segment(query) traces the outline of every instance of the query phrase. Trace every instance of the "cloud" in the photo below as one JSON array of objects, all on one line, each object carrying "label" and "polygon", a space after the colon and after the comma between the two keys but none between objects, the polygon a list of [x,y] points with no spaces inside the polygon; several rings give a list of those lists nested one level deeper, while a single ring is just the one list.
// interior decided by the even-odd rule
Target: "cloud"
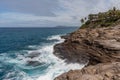
[{"label": "cloud", "polygon": [[0,0],[0,10],[2,11],[6,11],[4,10],[8,11],[13,12],[28,13],[37,15],[42,16],[54,16],[53,12],[52,14],[52,9],[53,11],[55,7],[59,7],[56,5],[58,4],[57,0],[51,0],[53,1],[49,0]]},{"label": "cloud", "polygon": [[120,9],[120,0],[110,0],[111,7],[112,6],[114,6]]},{"label": "cloud", "polygon": [[28,14],[18,13],[9,12],[7,13],[0,13],[0,18],[1,16],[0,21],[1,26],[0,24],[1,28],[3,26],[9,27],[8,26],[14,27],[18,26],[23,27],[32,27],[37,26],[35,27],[43,26],[41,27],[46,26],[47,27],[52,26],[56,26],[61,24],[62,25],[68,24],[73,25],[75,24],[72,24],[72,19],[73,21],[72,17],[68,16],[53,16],[55,17],[51,16],[52,17],[48,16],[37,16],[32,14]]},{"label": "cloud", "polygon": [[[11,11],[3,11],[1,10],[4,10],[0,8],[1,11],[0,16],[0,26],[2,27],[6,26],[7,27],[11,26],[10,27],[44,27],[55,26],[60,25],[71,26],[75,25],[76,26],[80,26],[80,19],[87,16],[87,15],[91,13],[95,13],[107,11],[107,10],[113,8],[111,7],[115,6],[120,9],[120,0],[54,0],[50,2],[50,0],[28,0],[24,1],[22,0],[20,1],[14,0],[6,2],[5,0],[2,0],[1,6],[4,6],[4,8],[9,10]],[[2,5],[3,2],[5,5]],[[5,7],[6,4],[8,6],[6,7]],[[11,3],[8,3],[9,2]]]},{"label": "cloud", "polygon": [[[106,3],[106,0],[73,0],[75,1],[71,0],[59,0],[60,5],[63,5],[60,7],[65,9],[64,10],[66,11],[56,12],[56,15],[68,15],[72,16],[83,17],[91,13],[96,13],[100,11],[104,11],[108,10],[110,5]],[[108,1],[109,3],[109,0]]]}]

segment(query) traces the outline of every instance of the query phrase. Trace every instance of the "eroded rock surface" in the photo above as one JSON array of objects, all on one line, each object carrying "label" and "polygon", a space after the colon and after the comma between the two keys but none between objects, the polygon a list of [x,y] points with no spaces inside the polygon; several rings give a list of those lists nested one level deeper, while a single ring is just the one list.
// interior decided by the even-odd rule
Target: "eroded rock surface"
[{"label": "eroded rock surface", "polygon": [[82,69],[83,70],[72,70],[67,73],[65,73],[62,75],[56,78],[55,80],[120,80],[120,62],[114,62],[116,63],[99,64],[94,66],[90,66]]},{"label": "eroded rock surface", "polygon": [[91,65],[100,63],[109,62],[113,62],[120,61],[120,26],[115,26],[117,27],[105,28],[88,29],[80,29],[70,34],[70,36],[66,39],[64,43],[60,44],[58,44],[55,46],[55,50],[54,54],[59,57],[65,59],[67,59],[68,63],[69,61],[71,62],[75,62],[84,63],[88,61],[89,59],[89,64]]},{"label": "eroded rock surface", "polygon": [[70,34],[63,43],[55,45],[54,50],[55,48],[54,54],[59,57],[63,59],[66,59],[66,62],[72,62],[83,63],[87,63],[88,61],[88,65],[84,68],[81,70],[76,70],[72,71],[72,70],[67,73],[65,73],[55,79],[56,80],[120,80],[120,25],[116,25],[118,26],[103,28],[96,28],[92,29],[88,28],[84,29],[79,29],[76,31]]}]

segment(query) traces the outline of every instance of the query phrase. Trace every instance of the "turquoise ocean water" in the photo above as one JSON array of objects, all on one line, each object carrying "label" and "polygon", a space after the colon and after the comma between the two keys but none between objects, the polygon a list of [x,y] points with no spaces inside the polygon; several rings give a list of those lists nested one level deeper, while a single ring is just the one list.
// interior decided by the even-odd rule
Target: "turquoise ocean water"
[{"label": "turquoise ocean water", "polygon": [[64,40],[60,38],[60,36],[72,32],[78,28],[0,28],[0,80],[52,80],[57,76],[63,73],[72,69],[79,69],[83,67],[85,65],[73,64],[67,64],[62,60],[58,58],[54,55],[52,54],[54,50],[53,51],[53,47],[55,44],[63,42]]}]

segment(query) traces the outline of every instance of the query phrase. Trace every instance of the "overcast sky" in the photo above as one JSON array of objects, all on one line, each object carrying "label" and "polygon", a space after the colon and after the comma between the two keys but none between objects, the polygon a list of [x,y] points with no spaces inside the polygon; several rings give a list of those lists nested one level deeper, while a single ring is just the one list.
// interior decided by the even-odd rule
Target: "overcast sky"
[{"label": "overcast sky", "polygon": [[115,7],[120,8],[120,0],[0,0],[0,27],[52,27],[60,25],[69,26],[80,26],[80,19],[86,16],[91,13],[95,13],[103,11],[107,11],[107,10],[112,8],[113,6],[117,6]]}]

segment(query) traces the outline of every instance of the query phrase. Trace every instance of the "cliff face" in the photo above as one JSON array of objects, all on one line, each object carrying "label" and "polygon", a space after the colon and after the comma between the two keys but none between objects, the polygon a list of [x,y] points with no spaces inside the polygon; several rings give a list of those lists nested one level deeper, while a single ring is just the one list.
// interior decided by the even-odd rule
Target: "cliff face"
[{"label": "cliff face", "polygon": [[120,60],[120,25],[117,26],[108,28],[104,28],[88,29],[80,29],[76,31],[73,33],[71,33],[65,41],[65,42],[61,44],[57,44],[55,47],[55,52],[54,54],[61,58],[66,59],[67,59],[67,62],[73,62],[86,63],[88,60],[90,65],[101,63],[110,62],[119,62]]},{"label": "cliff face", "polygon": [[[68,63],[70,62],[83,64],[87,64],[86,67],[81,70],[72,70],[59,76],[54,80],[120,80],[120,10],[116,10],[115,6],[113,9],[106,12],[95,14],[90,14],[87,21],[85,23],[84,22],[84,19],[81,20],[81,22],[85,24],[82,25],[81,28],[74,32],[66,36],[61,37],[64,38],[65,38],[65,42],[55,45],[54,50],[54,54],[60,58],[65,59]],[[86,21],[86,18],[85,19]]]},{"label": "cliff face", "polygon": [[[84,29],[79,29],[76,31],[70,34],[70,35],[64,38],[67,39],[63,43],[55,45],[55,50],[54,54],[59,57],[63,59],[66,59],[66,62],[70,62],[85,63],[89,62],[88,63],[87,67],[81,70],[69,71],[69,72],[64,74],[54,80],[120,80],[120,25],[118,25],[113,27],[99,28],[92,29],[88,28]],[[97,64],[99,65],[96,65]]]}]

